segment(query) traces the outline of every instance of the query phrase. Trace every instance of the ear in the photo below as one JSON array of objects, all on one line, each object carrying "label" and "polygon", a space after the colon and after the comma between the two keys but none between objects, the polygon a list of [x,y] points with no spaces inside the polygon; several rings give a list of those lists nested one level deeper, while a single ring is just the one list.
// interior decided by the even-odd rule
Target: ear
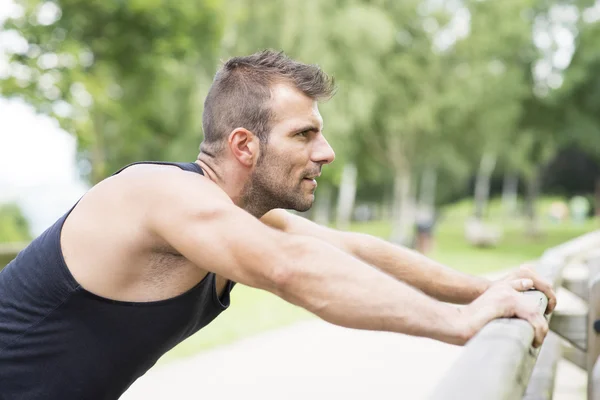
[{"label": "ear", "polygon": [[244,128],[237,128],[230,133],[228,142],[229,146],[236,159],[245,166],[251,167],[258,158],[260,149],[259,140],[252,132]]}]

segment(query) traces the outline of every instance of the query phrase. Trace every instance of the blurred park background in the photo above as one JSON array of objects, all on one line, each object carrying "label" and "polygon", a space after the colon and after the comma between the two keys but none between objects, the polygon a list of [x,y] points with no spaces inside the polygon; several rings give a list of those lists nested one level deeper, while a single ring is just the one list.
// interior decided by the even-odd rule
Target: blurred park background
[{"label": "blurred park background", "polygon": [[[325,167],[317,189],[316,204],[306,217],[340,229],[370,233],[416,249],[456,269],[475,274],[494,272],[539,257],[545,249],[599,227],[600,199],[600,2],[593,0],[268,0],[145,0],[113,1],[87,0],[0,0],[0,243],[27,243],[63,214],[91,186],[128,163],[141,160],[195,161],[202,136],[201,119],[204,98],[219,63],[231,56],[248,54],[266,48],[281,50],[300,61],[318,64],[338,81],[338,95],[321,106],[326,136],[338,154],[335,164]],[[164,362],[313,316],[269,294],[239,286],[233,293],[232,307],[214,323],[170,352]]]}]

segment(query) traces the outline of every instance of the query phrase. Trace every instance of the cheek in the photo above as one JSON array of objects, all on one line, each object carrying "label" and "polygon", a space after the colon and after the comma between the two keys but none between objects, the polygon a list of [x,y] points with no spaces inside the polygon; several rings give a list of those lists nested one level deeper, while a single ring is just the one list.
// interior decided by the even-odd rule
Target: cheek
[{"label": "cheek", "polygon": [[301,177],[305,170],[306,163],[304,159],[304,154],[301,149],[289,149],[288,151],[277,154],[272,154],[271,157],[270,164],[273,170],[273,173],[285,179],[296,179]]},{"label": "cheek", "polygon": [[293,186],[298,177],[302,174],[295,165],[291,155],[285,154],[276,154],[270,153],[265,158],[257,172],[261,175],[261,178],[268,182],[270,186],[276,187],[287,186]]}]

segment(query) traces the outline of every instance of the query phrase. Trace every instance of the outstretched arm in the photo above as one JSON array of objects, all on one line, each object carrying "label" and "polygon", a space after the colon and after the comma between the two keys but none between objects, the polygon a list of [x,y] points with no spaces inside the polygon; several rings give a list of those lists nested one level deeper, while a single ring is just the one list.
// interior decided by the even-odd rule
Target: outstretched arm
[{"label": "outstretched arm", "polygon": [[489,288],[491,282],[484,278],[468,275],[445,266],[409,249],[395,245],[370,235],[365,234],[339,231],[319,225],[311,221],[279,209],[268,213],[260,220],[268,225],[289,233],[315,237],[331,244],[351,254],[369,264],[381,270],[439,300],[460,304],[468,304]]},{"label": "outstretched arm", "polygon": [[[304,218],[294,215],[283,210],[273,210],[260,219],[266,224],[289,233],[315,237],[327,242],[351,254],[408,284],[439,300],[453,303],[464,304],[470,303],[490,288],[494,283],[484,278],[468,275],[447,267],[409,249],[394,245],[378,238],[364,234],[338,231],[317,224]],[[502,281],[512,281],[516,279],[527,279],[532,281],[534,287],[544,293],[548,298],[547,313],[551,312],[556,307],[556,296],[550,283],[544,280],[530,268],[523,267],[513,271],[505,277]]]},{"label": "outstretched arm", "polygon": [[349,328],[389,331],[427,337],[454,344],[463,344],[472,332],[468,320],[458,307],[437,301],[322,240],[306,236],[289,234],[269,227],[238,207],[218,188],[204,179],[186,174],[165,172],[165,179],[155,173],[144,198],[148,199],[148,229],[167,244],[201,269],[249,286],[269,291],[291,303],[307,309],[326,321]]},{"label": "outstretched arm", "polygon": [[153,173],[151,182],[135,182],[143,187],[147,219],[143,226],[151,233],[202,270],[213,272],[225,278],[250,286],[272,292],[287,301],[302,307],[331,323],[352,328],[388,331],[427,337],[454,344],[463,344],[493,318],[515,316],[529,320],[535,330],[535,344],[539,346],[547,331],[547,321],[536,312],[537,305],[527,304],[518,292],[532,287],[531,280],[516,280],[496,285],[464,309],[437,301],[324,241],[307,236],[289,234],[269,227],[235,205],[221,189],[205,179],[188,174],[165,172],[163,177]]}]

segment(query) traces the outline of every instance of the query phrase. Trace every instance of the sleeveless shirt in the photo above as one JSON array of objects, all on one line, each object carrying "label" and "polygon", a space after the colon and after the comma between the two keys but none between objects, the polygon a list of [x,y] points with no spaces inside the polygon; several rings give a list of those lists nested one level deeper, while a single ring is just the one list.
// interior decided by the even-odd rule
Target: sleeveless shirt
[{"label": "sleeveless shirt", "polygon": [[[60,245],[61,230],[64,222],[74,207],[34,240],[11,262],[0,272],[0,399],[20,400],[41,399],[117,399],[133,382],[147,371],[167,351],[208,324],[229,306],[231,289],[235,283],[229,281],[220,299],[217,293],[214,273],[210,273],[192,289],[174,298],[150,302],[127,302],[108,299],[94,294],[81,287],[67,268]],[[185,171],[203,174],[202,169],[194,163],[141,162],[151,164],[174,165]]]}]

